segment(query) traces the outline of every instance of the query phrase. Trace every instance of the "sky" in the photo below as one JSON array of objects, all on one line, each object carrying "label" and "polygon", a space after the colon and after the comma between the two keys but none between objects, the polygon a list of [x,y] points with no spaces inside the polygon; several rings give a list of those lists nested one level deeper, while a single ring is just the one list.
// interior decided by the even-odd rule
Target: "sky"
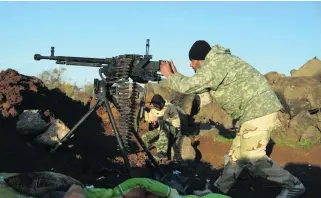
[{"label": "sky", "polygon": [[[316,56],[321,58],[321,2],[0,2],[0,70],[11,68],[25,75],[38,76],[42,71],[59,67],[54,61],[42,60],[37,62],[33,58],[34,54],[50,55],[50,47],[54,45],[56,56],[79,56],[100,58],[111,57],[126,53],[145,54],[146,39],[150,39],[150,52],[153,56],[153,60],[173,60],[177,68],[182,74],[190,76],[194,73],[189,64],[188,52],[192,44],[197,40],[206,40],[211,46],[218,44],[230,49],[231,53],[246,61],[263,74],[272,71],[276,71],[288,75],[292,69],[297,69],[310,59]],[[81,86],[86,82],[93,82],[93,78],[98,78],[98,68],[94,68],[74,66],[65,66],[67,70],[64,75],[65,80],[76,83]]]}]

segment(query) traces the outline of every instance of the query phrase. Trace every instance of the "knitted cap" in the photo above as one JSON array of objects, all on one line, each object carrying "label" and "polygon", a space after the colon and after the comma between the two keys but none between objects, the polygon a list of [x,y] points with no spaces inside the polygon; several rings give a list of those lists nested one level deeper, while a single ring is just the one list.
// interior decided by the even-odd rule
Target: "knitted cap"
[{"label": "knitted cap", "polygon": [[205,41],[203,40],[197,40],[192,46],[189,52],[189,59],[192,60],[205,60],[205,58],[208,53],[211,49],[210,45]]}]

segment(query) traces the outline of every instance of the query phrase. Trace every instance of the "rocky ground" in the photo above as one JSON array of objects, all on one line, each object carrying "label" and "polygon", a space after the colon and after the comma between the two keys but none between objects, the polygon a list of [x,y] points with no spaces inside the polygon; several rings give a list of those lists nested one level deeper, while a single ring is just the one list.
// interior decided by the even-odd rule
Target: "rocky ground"
[{"label": "rocky ground", "polygon": [[[0,172],[22,172],[51,170],[65,174],[75,178],[88,185],[93,185],[97,187],[113,187],[127,178],[124,168],[120,162],[120,155],[105,109],[101,108],[91,115],[79,128],[72,139],[67,142],[56,153],[50,154],[49,147],[35,143],[31,137],[21,135],[16,129],[16,123],[19,115],[26,109],[39,109],[43,114],[43,118],[47,120],[58,118],[71,129],[84,114],[89,110],[90,104],[84,105],[69,98],[59,90],[48,90],[41,81],[36,78],[22,75],[15,71],[8,69],[0,73],[0,155],[1,159]],[[300,197],[312,198],[321,196],[321,190],[318,185],[321,181],[321,150],[319,141],[320,137],[320,116],[319,112],[321,105],[320,96],[321,92],[320,75],[315,73],[321,70],[314,69],[321,63],[320,59],[312,59],[302,68],[304,77],[300,76],[300,69],[292,72],[293,77],[287,77],[281,74],[273,73],[265,74],[268,80],[286,108],[284,112],[280,112],[280,129],[274,133],[274,139],[276,143],[271,142],[268,152],[271,158],[301,179],[307,187],[307,193]],[[191,190],[204,187],[205,178],[210,178],[212,183],[220,175],[224,160],[223,156],[232,142],[225,142],[213,141],[213,134],[209,132],[204,132],[198,136],[195,145],[197,163],[193,163],[187,168],[176,165],[162,165],[167,170],[180,170],[182,175],[189,177],[188,182],[192,184]],[[233,197],[275,197],[281,188],[275,184],[250,176],[245,170],[238,181],[229,194]],[[205,103],[202,96],[201,109],[194,117],[196,121],[218,123],[226,129],[232,128],[231,119],[212,101]],[[129,157],[138,167],[135,172],[140,175],[151,176],[154,168],[143,168],[145,155],[137,151]],[[185,96],[178,101],[185,101],[182,107],[186,112],[193,113],[193,97]],[[114,116],[117,121],[118,111],[112,106]],[[203,110],[209,108],[216,109],[216,114]],[[311,68],[313,62],[313,74],[307,72],[305,68]],[[142,123],[142,131],[146,130],[146,123]],[[296,146],[294,148],[285,145]]]}]

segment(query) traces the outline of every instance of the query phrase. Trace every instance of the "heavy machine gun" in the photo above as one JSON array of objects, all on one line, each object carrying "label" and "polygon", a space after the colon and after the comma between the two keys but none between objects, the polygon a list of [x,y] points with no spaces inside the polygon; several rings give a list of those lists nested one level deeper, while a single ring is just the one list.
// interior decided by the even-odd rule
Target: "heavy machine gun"
[{"label": "heavy machine gun", "polygon": [[[48,60],[55,60],[57,64],[71,65],[76,66],[99,67],[99,74],[101,78],[106,80],[111,83],[116,83],[116,79],[120,77],[123,78],[131,78],[134,82],[139,83],[147,83],[150,81],[158,81],[161,79],[161,75],[157,73],[160,69],[160,61],[151,61],[153,55],[149,55],[149,39],[147,39],[146,48],[146,55],[132,54],[126,54],[117,56],[110,58],[92,58],[82,57],[60,56],[55,56],[55,47],[51,47],[51,56],[43,56],[39,54],[34,54],[34,60],[38,61],[43,59]],[[105,77],[102,76],[104,73]]]},{"label": "heavy machine gun", "polygon": [[[157,61],[151,61],[153,55],[149,55],[149,39],[147,39],[146,46],[146,55],[130,54],[126,54],[117,56],[110,58],[92,58],[82,57],[60,56],[55,56],[55,48],[51,47],[51,56],[43,56],[39,54],[34,54],[34,60],[38,61],[43,59],[48,60],[55,60],[57,64],[71,65],[76,66],[99,67],[99,75],[101,79],[94,79],[94,89],[95,103],[92,107],[59,142],[51,151],[53,153],[60,147],[65,140],[69,138],[80,125],[98,108],[103,105],[105,106],[119,147],[123,157],[125,165],[130,176],[132,176],[132,169],[128,157],[128,153],[130,152],[129,143],[130,136],[133,134],[143,148],[149,159],[157,169],[164,183],[170,185],[174,184],[176,189],[181,193],[184,194],[188,186],[183,187],[180,181],[170,179],[172,176],[164,173],[139,135],[139,119],[142,108],[137,115],[135,107],[136,101],[139,95],[138,87],[137,83],[147,83],[150,81],[161,81],[161,76],[159,73],[161,60]],[[120,113],[119,120],[119,128],[117,127],[110,105],[110,101],[114,104]],[[129,78],[131,78],[133,82],[129,83]]]}]

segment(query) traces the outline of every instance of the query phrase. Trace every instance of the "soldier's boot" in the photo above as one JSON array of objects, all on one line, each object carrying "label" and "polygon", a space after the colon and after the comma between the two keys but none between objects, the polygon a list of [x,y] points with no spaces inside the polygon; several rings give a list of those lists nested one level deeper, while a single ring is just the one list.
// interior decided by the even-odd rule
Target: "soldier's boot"
[{"label": "soldier's boot", "polygon": [[280,191],[282,192],[275,198],[296,198],[301,195],[305,192],[305,188],[303,184],[298,180],[296,180],[297,182],[297,184],[290,188],[284,188]]},{"label": "soldier's boot", "polygon": [[278,183],[283,186],[283,188],[277,198],[295,198],[299,196],[305,192],[305,188],[303,184],[300,182],[298,178],[297,178],[289,172],[281,167],[277,164],[272,161],[268,156],[266,156],[262,158],[253,163],[251,167],[249,167],[249,170],[256,175],[271,181]]},{"label": "soldier's boot", "polygon": [[244,165],[242,161],[235,161],[237,162],[228,161],[225,165],[222,175],[216,180],[214,184],[214,188],[220,190],[221,192],[226,194],[231,188],[234,185],[242,171],[244,167]]}]

